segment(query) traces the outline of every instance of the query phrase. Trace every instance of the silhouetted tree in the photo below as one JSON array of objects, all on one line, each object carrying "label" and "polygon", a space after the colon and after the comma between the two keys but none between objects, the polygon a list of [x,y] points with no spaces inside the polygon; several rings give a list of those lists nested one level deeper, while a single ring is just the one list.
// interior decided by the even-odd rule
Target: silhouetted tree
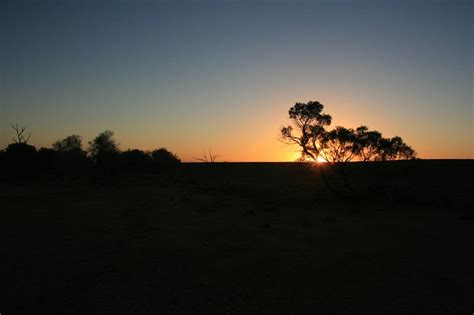
[{"label": "silhouetted tree", "polygon": [[325,133],[322,138],[322,145],[325,149],[320,152],[327,162],[350,162],[357,156],[359,148],[358,148],[356,135],[353,129],[349,129],[339,126],[334,129],[330,131]]},{"label": "silhouetted tree", "polygon": [[55,150],[62,153],[63,152],[82,152],[82,138],[78,135],[73,135],[75,134],[72,135],[67,137],[63,139],[61,139],[53,143],[52,147]]},{"label": "silhouetted tree", "polygon": [[376,131],[369,131],[366,126],[360,126],[355,130],[356,144],[355,149],[356,147],[357,154],[360,160],[365,162],[377,160],[380,155],[380,150],[382,142],[382,136],[380,132]]},{"label": "silhouetted tree", "polygon": [[406,144],[404,143],[402,147],[398,149],[398,158],[407,160],[410,159],[416,159],[417,157],[416,151]]},{"label": "silhouetted tree", "polygon": [[88,149],[95,164],[98,169],[102,174],[109,175],[115,174],[119,170],[120,158],[119,151],[117,143],[113,137],[114,133],[110,130],[106,130],[98,135],[89,143],[89,147]]},{"label": "silhouetted tree", "polygon": [[[353,173],[347,165],[353,160],[368,161],[381,161],[399,159],[410,159],[416,156],[415,151],[403,142],[399,136],[389,139],[383,138],[379,131],[369,131],[366,126],[361,126],[354,130],[339,126],[330,131],[325,128],[330,125],[332,120],[331,116],[322,112],[324,106],[318,102],[309,102],[305,103],[297,103],[288,111],[292,124],[280,129],[282,140],[287,143],[299,145],[301,152],[300,161],[310,160],[315,161],[321,157],[332,164],[327,167],[318,167],[322,179],[329,190],[336,195],[344,198],[353,195],[353,186],[349,180]],[[342,179],[343,188],[340,184]]]},{"label": "silhouetted tree", "polygon": [[150,155],[150,154],[138,149],[133,149],[131,150],[127,150],[121,153],[121,157],[125,168],[132,169],[136,170],[139,169],[144,169],[150,166],[152,159]]},{"label": "silhouetted tree", "polygon": [[113,131],[107,130],[97,135],[93,140],[89,142],[89,151],[92,157],[97,157],[104,154],[114,154],[118,153],[118,145],[113,136],[114,135]]},{"label": "silhouetted tree", "polygon": [[82,138],[78,135],[73,134],[57,141],[53,143],[53,147],[57,154],[56,170],[62,175],[79,175],[87,169],[89,162],[87,158],[86,153],[82,148]]},{"label": "silhouetted tree", "polygon": [[322,112],[324,106],[320,103],[316,101],[311,101],[307,103],[297,103],[289,109],[289,114],[292,124],[281,128],[281,137],[284,142],[298,145],[301,150],[301,154],[300,161],[311,160],[316,161],[319,156],[330,162],[349,162],[354,160],[367,161],[382,161],[400,159],[412,159],[416,157],[416,152],[399,137],[395,137],[390,139],[383,138],[381,133],[374,130],[370,132],[366,126],[360,126],[355,130],[342,127],[337,127],[330,131],[326,131],[326,127],[330,125],[332,120],[331,116]]},{"label": "silhouetted tree", "polygon": [[416,152],[409,146],[403,141],[401,137],[397,136],[390,139],[383,138],[381,141],[379,151],[379,155],[377,160],[385,161],[389,160],[406,159],[412,159],[416,158]]},{"label": "silhouetted tree", "polygon": [[301,149],[301,155],[300,160],[304,161],[308,158],[315,161],[320,154],[324,149],[324,144],[322,140],[324,139],[326,132],[325,127],[330,125],[332,120],[331,116],[322,112],[324,106],[320,103],[316,101],[311,101],[307,103],[296,103],[289,111],[289,117],[292,121],[292,125],[281,128],[281,136],[283,141],[290,144],[297,144]]}]

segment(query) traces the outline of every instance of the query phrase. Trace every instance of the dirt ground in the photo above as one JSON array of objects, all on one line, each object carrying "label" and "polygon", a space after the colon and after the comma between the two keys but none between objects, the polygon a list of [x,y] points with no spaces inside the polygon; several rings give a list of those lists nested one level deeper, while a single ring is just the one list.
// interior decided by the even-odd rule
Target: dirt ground
[{"label": "dirt ground", "polygon": [[[414,161],[380,165],[354,164],[347,175],[351,184],[349,192],[340,196],[328,190],[322,179],[321,170],[305,164],[291,163],[243,163],[183,164],[174,175],[146,174],[123,174],[108,178],[88,176],[73,179],[49,178],[2,180],[0,184],[0,267],[0,311],[2,315],[29,313],[142,314],[177,314],[184,313],[229,314],[251,313],[268,314],[473,314],[474,307],[474,228],[472,176],[474,163],[470,161]],[[325,175],[337,190],[342,187],[340,173],[327,169]]]}]

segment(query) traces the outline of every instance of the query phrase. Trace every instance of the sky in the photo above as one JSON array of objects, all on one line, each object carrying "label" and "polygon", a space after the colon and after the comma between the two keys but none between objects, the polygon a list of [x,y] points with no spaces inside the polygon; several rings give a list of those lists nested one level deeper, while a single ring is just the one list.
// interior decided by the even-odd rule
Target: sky
[{"label": "sky", "polygon": [[279,128],[289,123],[287,110],[297,102],[318,101],[325,106],[324,111],[333,116],[333,124],[354,128],[361,125],[381,131],[385,137],[400,136],[417,151],[419,158],[474,158],[473,94],[474,52],[474,2],[438,1],[222,1],[114,1],[82,0],[18,2],[9,0],[0,2],[0,148],[7,147],[14,135],[11,124],[25,125],[32,134],[30,143],[38,147],[50,147],[54,141],[72,134],[82,135],[84,145],[103,130],[113,130],[122,150],[133,148],[145,150],[166,147],[185,161],[192,161],[210,149],[222,161],[291,161],[297,158],[297,148],[288,146],[279,141]]}]

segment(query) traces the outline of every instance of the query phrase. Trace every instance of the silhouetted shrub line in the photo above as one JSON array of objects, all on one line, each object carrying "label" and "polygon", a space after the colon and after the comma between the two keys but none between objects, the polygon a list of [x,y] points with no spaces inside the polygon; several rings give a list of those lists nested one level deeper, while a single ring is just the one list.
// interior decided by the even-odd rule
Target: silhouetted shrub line
[{"label": "silhouetted shrub line", "polygon": [[175,154],[164,148],[157,149],[149,152],[136,149],[120,151],[111,131],[107,130],[101,133],[90,142],[86,152],[82,147],[82,138],[78,135],[72,135],[54,142],[51,148],[42,148],[38,150],[28,143],[31,135],[23,136],[26,127],[11,126],[17,134],[12,143],[7,146],[5,150],[0,150],[0,172],[9,177],[29,177],[44,174],[53,174],[59,176],[82,176],[88,174],[113,175],[121,172],[138,171],[146,171],[158,173],[174,173],[181,161]]}]

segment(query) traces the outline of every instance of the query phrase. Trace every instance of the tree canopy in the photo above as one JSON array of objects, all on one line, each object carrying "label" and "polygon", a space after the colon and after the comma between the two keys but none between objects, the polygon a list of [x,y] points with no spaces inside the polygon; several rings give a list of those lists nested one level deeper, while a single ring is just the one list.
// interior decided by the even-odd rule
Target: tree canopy
[{"label": "tree canopy", "polygon": [[316,101],[311,101],[307,103],[296,103],[289,111],[289,116],[293,124],[281,128],[282,139],[288,143],[300,146],[301,150],[300,160],[304,160],[309,159],[316,160],[321,153],[323,141],[326,131],[325,127],[331,124],[332,120],[331,116],[322,112],[324,106],[320,103]]},{"label": "tree canopy", "polygon": [[82,140],[81,136],[73,134],[73,135],[67,137],[63,139],[61,139],[57,141],[52,144],[53,149],[57,151],[62,153],[65,152],[81,152],[82,150]]},{"label": "tree canopy", "polygon": [[384,138],[380,132],[375,130],[370,130],[365,126],[361,126],[355,129],[338,126],[331,130],[326,129],[332,123],[332,118],[330,115],[323,113],[324,106],[320,103],[316,101],[311,101],[307,103],[297,103],[289,109],[289,116],[291,124],[280,129],[281,136],[283,141],[289,144],[300,146],[301,154],[299,160],[304,161],[309,160],[316,161],[319,157],[329,162],[349,162],[355,160],[363,161],[367,162],[372,161],[381,161],[405,159],[412,159],[416,157],[416,152],[409,146],[398,136],[391,138]]},{"label": "tree canopy", "polygon": [[97,135],[93,140],[89,142],[89,148],[88,150],[93,157],[97,157],[98,155],[105,154],[118,153],[118,145],[113,137],[114,135],[113,131],[107,130]]}]

